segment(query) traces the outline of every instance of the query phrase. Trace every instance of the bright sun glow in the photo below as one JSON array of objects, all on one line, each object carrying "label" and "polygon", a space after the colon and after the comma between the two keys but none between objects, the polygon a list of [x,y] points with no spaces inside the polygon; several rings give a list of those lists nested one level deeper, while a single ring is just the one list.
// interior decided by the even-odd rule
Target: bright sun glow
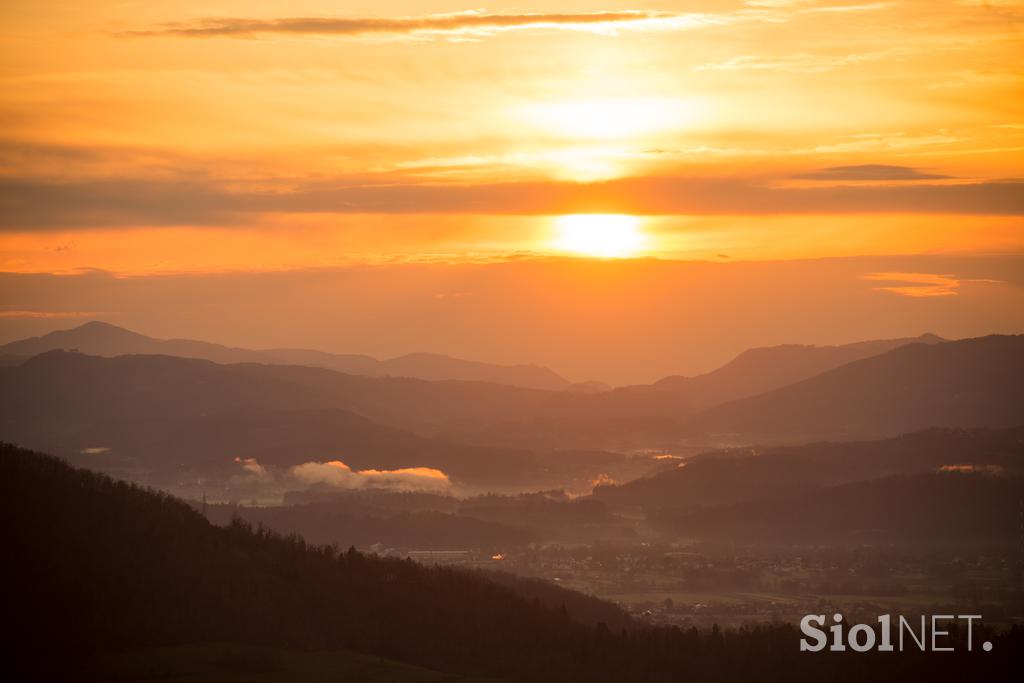
[{"label": "bright sun glow", "polygon": [[611,258],[632,256],[642,250],[646,245],[646,237],[640,227],[640,219],[634,216],[615,214],[577,214],[558,217],[556,221],[557,235],[554,246],[563,251],[590,256]]},{"label": "bright sun glow", "polygon": [[556,135],[573,139],[594,139],[605,140],[637,137],[685,127],[692,124],[697,117],[697,108],[694,102],[679,99],[657,98],[623,98],[609,99],[550,102],[533,105],[526,110],[527,118],[545,130]]},{"label": "bright sun glow", "polygon": [[535,102],[512,110],[514,126],[535,130],[537,139],[546,140],[547,150],[543,156],[556,168],[556,177],[584,182],[614,178],[626,174],[632,165],[631,161],[646,156],[641,150],[659,147],[660,136],[682,130],[691,130],[707,118],[706,106],[697,98],[618,97],[597,99],[575,99]]}]

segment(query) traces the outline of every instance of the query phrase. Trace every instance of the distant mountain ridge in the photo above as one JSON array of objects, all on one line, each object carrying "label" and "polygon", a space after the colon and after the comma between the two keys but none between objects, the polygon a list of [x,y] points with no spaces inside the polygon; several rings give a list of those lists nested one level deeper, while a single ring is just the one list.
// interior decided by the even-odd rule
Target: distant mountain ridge
[{"label": "distant mountain ridge", "polygon": [[691,377],[675,375],[666,377],[650,385],[638,385],[626,389],[636,391],[653,390],[684,394],[696,405],[710,406],[755,395],[804,380],[851,362],[878,355],[911,343],[937,344],[948,340],[929,333],[913,338],[902,338],[866,341],[836,346],[821,346],[792,344],[748,349],[725,365],[711,372]]},{"label": "distant mountain ridge", "polygon": [[[66,456],[91,448],[110,448],[109,457],[129,457],[129,461],[168,470],[218,462],[229,468],[237,455],[284,467],[308,461],[338,458],[357,468],[437,466],[460,480],[489,483],[530,481],[550,485],[550,474],[579,465],[563,455],[546,462],[510,443],[503,451],[454,442],[445,432],[499,420],[527,421],[549,416],[570,420],[646,415],[657,409],[674,410],[660,395],[631,397],[628,405],[609,393],[590,395],[529,389],[490,383],[365,377],[298,365],[218,364],[207,360],[158,355],[128,355],[106,358],[65,351],[51,351],[33,357],[19,365],[0,369],[0,435]],[[596,454],[586,459],[603,469],[589,473],[592,478],[610,470],[622,457]]]},{"label": "distant mountain ridge", "polygon": [[935,427],[1014,427],[1024,422],[1024,335],[992,335],[984,337],[932,344],[918,343],[901,346],[885,353],[849,363],[793,384],[754,396],[721,404],[692,417],[685,429],[692,434],[735,434],[745,441],[793,441],[822,438],[847,439],[882,437]]},{"label": "distant mountain ridge", "polygon": [[377,377],[387,376],[437,380],[483,381],[535,389],[562,390],[572,387],[570,382],[547,367],[532,364],[504,365],[470,361],[433,353],[414,353],[382,361],[366,355],[332,353],[308,349],[286,348],[259,350],[231,347],[209,342],[184,339],[156,339],[102,321],[92,321],[77,327],[9,343],[0,347],[0,355],[28,357],[49,351],[75,349],[85,354],[109,357],[124,355],[165,355],[209,360],[218,363],[259,363],[305,365],[326,368],[350,374]]},{"label": "distant mountain ridge", "polygon": [[[63,351],[44,352],[16,366],[0,368],[0,430],[35,446],[58,450],[72,434],[113,421],[221,419],[232,414],[260,415],[335,410],[358,414],[380,425],[480,446],[519,449],[598,450],[753,443],[792,443],[819,439],[850,440],[891,436],[934,427],[1011,427],[1021,424],[1024,413],[1024,337],[991,336],[971,340],[902,346],[882,355],[856,361],[792,385],[704,410],[694,410],[685,396],[663,391],[634,392],[619,390],[588,395],[567,391],[545,391],[491,383],[366,377],[309,366],[253,363],[221,364],[199,359],[149,355],[129,355],[107,358]],[[327,438],[330,419],[322,417],[316,430]],[[285,434],[298,429],[290,419]],[[82,448],[111,444],[84,443]]]}]

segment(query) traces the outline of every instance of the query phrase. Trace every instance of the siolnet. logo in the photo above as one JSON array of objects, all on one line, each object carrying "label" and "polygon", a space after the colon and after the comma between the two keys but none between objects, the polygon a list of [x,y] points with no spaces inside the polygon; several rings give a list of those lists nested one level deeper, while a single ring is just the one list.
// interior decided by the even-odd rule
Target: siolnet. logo
[{"label": "siolnet. logo", "polygon": [[[843,614],[837,613],[832,616],[833,623],[827,631],[822,628],[826,621],[826,614],[813,614],[804,616],[800,622],[800,630],[804,636],[800,641],[800,652],[819,652],[828,647],[829,651],[840,652],[850,650],[857,652],[867,652],[873,649],[882,652],[902,651],[912,649],[923,651],[944,652],[954,651],[958,642],[950,638],[950,625],[961,620],[966,622],[966,650],[974,651],[974,622],[982,619],[982,615],[921,615],[919,625],[900,615],[896,623],[890,613],[877,617],[878,626],[859,622],[844,630]],[[989,652],[994,647],[990,641],[984,641],[981,645],[982,650]],[[896,629],[895,642],[893,632],[894,624]]]}]

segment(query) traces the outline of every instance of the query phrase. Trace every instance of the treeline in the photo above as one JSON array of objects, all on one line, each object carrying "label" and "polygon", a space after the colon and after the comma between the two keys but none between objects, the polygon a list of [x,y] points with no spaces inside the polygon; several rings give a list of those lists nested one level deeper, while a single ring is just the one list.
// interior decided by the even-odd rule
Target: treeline
[{"label": "treeline", "polygon": [[17,680],[75,680],[55,669],[77,670],[96,652],[147,645],[222,641],[262,644],[305,650],[347,648],[455,673],[484,674],[512,680],[538,681],[823,680],[985,678],[1021,668],[1024,634],[1019,628],[1000,636],[985,635],[996,644],[993,652],[815,655],[797,652],[798,635],[793,625],[754,626],[734,631],[639,627],[628,623],[587,625],[576,619],[568,592],[523,593],[519,584],[503,585],[478,574],[370,556],[286,537],[240,522],[217,528],[181,500],[71,467],[54,458],[0,444],[0,498],[4,520],[2,541],[9,575],[5,615],[16,636],[9,642],[8,668],[30,671]]},{"label": "treeline", "polygon": [[232,504],[213,504],[205,506],[207,519],[222,526],[237,517],[285,534],[296,533],[312,543],[334,543],[365,548],[378,543],[390,548],[444,550],[469,549],[495,553],[504,553],[531,543],[552,538],[568,527],[605,524],[614,521],[605,504],[594,499],[572,499],[562,491],[514,495],[481,495],[462,500],[434,494],[377,490],[307,491],[287,495],[288,506],[247,506]]},{"label": "treeline", "polygon": [[378,514],[341,500],[334,503],[265,507],[241,507],[234,505],[207,505],[207,517],[214,523],[224,525],[237,518],[284,533],[296,533],[313,543],[342,543],[363,548],[379,543],[389,548],[441,550],[464,549],[478,549],[489,552],[500,552],[538,540],[540,535],[535,531],[465,516],[434,511],[407,511]]}]

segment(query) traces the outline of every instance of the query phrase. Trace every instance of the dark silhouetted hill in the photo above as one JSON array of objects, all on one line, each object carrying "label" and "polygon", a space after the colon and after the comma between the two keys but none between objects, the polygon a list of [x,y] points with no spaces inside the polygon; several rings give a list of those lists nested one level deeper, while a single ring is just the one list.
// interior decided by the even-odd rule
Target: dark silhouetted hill
[{"label": "dark silhouetted hill", "polygon": [[[169,496],[72,468],[56,459],[0,443],[0,491],[5,549],[16,560],[6,572],[18,594],[6,604],[5,615],[18,623],[18,641],[55,656],[146,645],[203,642],[246,642],[314,650],[341,647],[463,672],[514,672],[540,665],[516,660],[533,651],[559,668],[571,665],[572,654],[557,655],[556,642],[572,648],[583,646],[597,621],[617,630],[629,621],[616,606],[563,589],[504,576],[501,586],[478,574],[314,546],[295,536],[284,537],[240,522],[214,527],[188,505]],[[559,615],[563,608],[579,622]]]},{"label": "dark silhouetted hill", "polygon": [[207,517],[216,524],[226,525],[234,516],[284,534],[297,534],[313,543],[368,548],[379,543],[386,548],[426,550],[475,550],[490,553],[505,552],[542,539],[539,532],[470,516],[427,510],[391,513],[372,510],[341,498],[333,502],[267,507],[241,507],[229,505],[207,506]]},{"label": "dark silhouetted hill", "polygon": [[799,382],[851,362],[878,355],[899,347],[914,343],[935,344],[946,340],[931,334],[925,334],[920,337],[869,341],[837,346],[785,345],[748,349],[725,365],[711,372],[693,377],[669,376],[653,384],[626,388],[632,391],[665,391],[686,395],[694,404],[707,407],[751,396]]},{"label": "dark silhouetted hill", "polygon": [[[375,557],[312,544],[237,522],[217,528],[180,500],[70,467],[59,460],[0,443],[0,518],[8,593],[3,614],[11,627],[4,667],[14,680],[112,680],[96,655],[153,646],[236,643],[308,654],[342,649],[420,665],[455,674],[488,675],[504,680],[540,682],[702,681],[885,680],[1008,680],[1007,672],[1019,669],[1024,635],[1018,628],[1003,635],[975,631],[975,638],[993,641],[993,653],[967,652],[961,635],[943,641],[956,647],[950,653],[845,653],[814,657],[798,651],[799,632],[794,624],[753,625],[730,631],[643,627],[630,622],[614,605],[540,582]],[[153,681],[169,674],[152,658],[145,674]],[[267,660],[249,658],[238,662],[262,667]],[[262,668],[248,671],[250,681],[267,672]]]},{"label": "dark silhouetted hill", "polygon": [[804,495],[823,487],[891,476],[936,472],[944,468],[962,467],[1024,476],[1024,426],[1003,430],[971,429],[933,429],[884,440],[837,443],[818,443],[762,449],[740,449],[710,452],[692,459],[683,466],[616,486],[599,486],[594,491],[594,497],[613,505],[641,506],[652,512],[669,510],[687,511],[753,500],[780,499]]},{"label": "dark silhouetted hill", "polygon": [[1019,425],[1024,414],[1024,336],[992,336],[933,344],[909,344],[879,355],[850,363],[795,384],[712,408],[694,417],[689,424],[690,433],[734,434],[745,440],[806,440],[810,438],[832,438],[851,439],[887,436],[934,427],[1007,427]]},{"label": "dark silhouetted hill", "polygon": [[959,548],[989,545],[1013,547],[1020,543],[1020,507],[1024,489],[1024,480],[1019,476],[998,476],[984,473],[941,472],[891,477],[818,489],[780,499],[744,502],[729,506],[703,509],[675,517],[661,517],[660,521],[669,525],[675,533],[723,542],[788,543],[831,545],[874,543],[898,543],[904,546],[951,546]]}]

